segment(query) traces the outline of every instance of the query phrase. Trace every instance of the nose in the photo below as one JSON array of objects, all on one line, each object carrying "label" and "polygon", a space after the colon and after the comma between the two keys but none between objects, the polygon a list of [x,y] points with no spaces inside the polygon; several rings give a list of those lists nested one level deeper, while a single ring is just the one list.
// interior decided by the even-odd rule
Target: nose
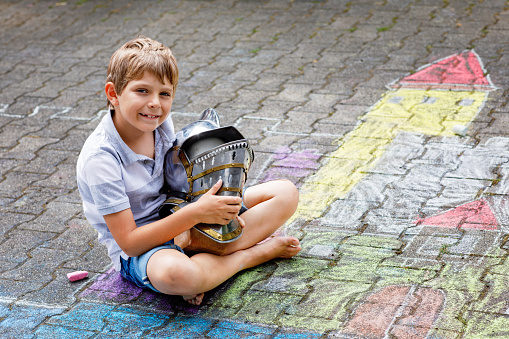
[{"label": "nose", "polygon": [[160,104],[159,97],[158,95],[155,95],[151,97],[148,103],[148,107],[151,108],[160,108]]}]

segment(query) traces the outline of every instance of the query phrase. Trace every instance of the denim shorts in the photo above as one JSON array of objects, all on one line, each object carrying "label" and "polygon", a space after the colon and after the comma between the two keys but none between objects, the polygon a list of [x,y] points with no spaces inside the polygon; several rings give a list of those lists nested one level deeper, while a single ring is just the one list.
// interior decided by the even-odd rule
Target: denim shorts
[{"label": "denim shorts", "polygon": [[121,257],[120,259],[121,263],[121,275],[126,279],[132,282],[136,285],[141,288],[147,288],[160,293],[150,282],[147,275],[147,265],[150,258],[154,253],[160,250],[165,249],[175,249],[183,253],[185,252],[178,246],[174,244],[173,240],[172,240],[162,245],[157,247],[156,247],[141,255],[136,257],[130,257],[126,260]]}]

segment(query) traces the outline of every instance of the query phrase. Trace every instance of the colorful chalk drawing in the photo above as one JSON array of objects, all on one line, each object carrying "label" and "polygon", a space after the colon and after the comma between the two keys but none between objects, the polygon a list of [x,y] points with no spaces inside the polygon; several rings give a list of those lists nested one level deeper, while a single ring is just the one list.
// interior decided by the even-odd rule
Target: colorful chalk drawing
[{"label": "colorful chalk drawing", "polygon": [[[429,65],[424,66],[415,73],[389,85],[394,90],[389,92],[364,115],[355,129],[336,142],[341,144],[337,150],[328,156],[328,162],[314,175],[305,182],[301,189],[301,202],[293,220],[300,218],[308,220],[320,217],[334,201],[345,196],[352,188],[365,177],[368,170],[375,166],[385,149],[400,131],[405,131],[430,135],[454,136],[452,127],[457,124],[467,125],[475,118],[482,108],[490,91],[496,89],[483,68],[478,56],[473,50],[447,57]],[[341,173],[352,173],[348,175],[341,175]]]},{"label": "colorful chalk drawing", "polygon": [[[492,169],[499,168],[509,161],[508,139],[495,137],[484,145],[467,146],[454,136],[453,125],[468,126],[484,106],[490,91],[497,89],[487,75],[477,54],[473,51],[466,51],[434,62],[389,85],[390,91],[363,116],[357,128],[338,141],[340,147],[328,157],[328,161],[316,174],[306,179],[301,187],[301,203],[293,221],[300,219],[323,227],[310,230],[303,238],[304,258],[331,258],[335,255],[341,258],[332,266],[324,267],[312,260],[298,259],[300,267],[309,267],[300,284],[284,286],[284,275],[295,276],[294,268],[280,266],[274,274],[279,277],[279,286],[272,281],[257,284],[258,291],[269,291],[277,286],[288,293],[306,289],[303,285],[321,292],[319,296],[308,295],[294,306],[289,307],[279,319],[281,325],[330,333],[338,337],[358,337],[383,338],[389,335],[409,335],[413,338],[438,337],[453,337],[465,329],[461,308],[473,300],[482,300],[480,304],[502,303],[506,309],[496,311],[505,314],[509,304],[490,297],[483,301],[479,293],[489,285],[482,283],[483,265],[491,264],[498,274],[507,254],[497,246],[501,243],[500,225],[495,215],[502,213],[504,196],[489,196],[474,201],[479,191],[487,192],[494,178]],[[505,274],[504,275],[489,274],[495,296],[501,299],[508,294],[500,289],[507,278]],[[348,223],[363,216],[374,232],[356,236],[355,224],[348,230]],[[275,318],[257,317],[242,308],[237,314],[239,318],[265,323],[273,323]],[[467,335],[479,330],[476,321],[484,320],[482,312],[468,314],[476,319],[465,326]],[[296,178],[301,176],[291,157],[287,155],[288,163],[279,165]],[[239,294],[227,291],[217,304],[224,307]],[[446,142],[433,144],[423,142],[426,136],[450,137]],[[483,333],[495,333],[507,321],[501,320]],[[347,304],[354,295],[359,302],[352,313]],[[329,223],[347,230],[322,231]],[[418,219],[424,205],[433,216]],[[459,206],[444,212],[444,208],[458,202]],[[373,302],[385,297],[396,302]],[[408,169],[391,163],[408,163]],[[276,168],[265,177],[280,174]],[[406,242],[398,240],[397,234],[403,234]],[[448,261],[441,262],[437,259],[446,256]],[[306,152],[298,152],[297,158]],[[400,179],[403,173],[408,179]],[[380,200],[377,194],[386,196]]]},{"label": "colorful chalk drawing", "polygon": [[[127,334],[138,338],[143,332],[151,337],[188,335],[218,337],[239,335],[278,338],[317,338],[325,334],[339,338],[384,338],[388,337],[437,338],[507,336],[509,305],[509,261],[501,244],[505,244],[504,232],[509,232],[509,204],[506,199],[509,188],[509,138],[492,138],[484,144],[470,145],[451,131],[455,124],[468,125],[482,109],[490,91],[495,90],[475,51],[464,51],[429,64],[389,85],[390,90],[361,118],[357,127],[338,142],[338,149],[325,157],[329,158],[321,168],[317,162],[320,156],[316,150],[292,151],[290,147],[281,148],[273,156],[273,164],[265,172],[262,181],[284,176],[301,185],[301,203],[293,221],[300,220],[302,226],[290,224],[286,228],[302,238],[303,251],[295,259],[275,261],[244,272],[210,294],[203,308],[189,306],[176,298],[158,295],[132,286],[111,270],[98,277],[77,294],[77,301],[69,311],[64,306],[51,308],[7,303],[9,307],[0,305],[0,316],[13,321],[0,323],[6,334],[20,322],[12,310],[23,309],[30,323],[27,327],[41,337],[58,336],[62,337]],[[442,136],[438,142],[429,141],[427,136]]]}]

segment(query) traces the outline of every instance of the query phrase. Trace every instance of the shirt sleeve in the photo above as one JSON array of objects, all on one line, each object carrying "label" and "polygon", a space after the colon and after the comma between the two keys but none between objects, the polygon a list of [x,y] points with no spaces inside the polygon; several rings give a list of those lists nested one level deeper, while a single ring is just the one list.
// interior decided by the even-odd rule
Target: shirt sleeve
[{"label": "shirt sleeve", "polygon": [[115,213],[130,208],[129,200],[124,183],[120,161],[111,154],[106,152],[101,152],[90,157],[84,166],[84,178],[89,189],[90,197],[96,207],[99,214],[104,215]]}]

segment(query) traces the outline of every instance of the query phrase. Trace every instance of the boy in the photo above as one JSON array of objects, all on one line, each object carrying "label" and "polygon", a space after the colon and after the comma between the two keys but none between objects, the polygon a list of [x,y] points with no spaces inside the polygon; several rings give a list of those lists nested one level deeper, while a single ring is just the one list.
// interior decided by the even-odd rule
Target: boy
[{"label": "boy", "polygon": [[[291,182],[284,180],[268,182],[246,189],[243,201],[248,210],[239,217],[242,197],[214,195],[221,188],[221,180],[198,200],[163,219],[158,218],[158,208],[165,199],[159,192],[164,182],[163,162],[165,153],[171,148],[175,138],[172,122],[169,116],[178,80],[178,67],[170,49],[149,38],[140,37],[128,42],[113,54],[109,63],[105,91],[111,109],[85,143],[77,163],[77,180],[86,218],[98,232],[99,240],[106,245],[114,266],[127,279],[139,286],[170,295],[182,295],[190,304],[199,305],[202,301],[204,292],[211,290],[240,271],[276,258],[291,258],[301,250],[298,239],[293,237],[275,237],[261,244],[295,212],[298,201],[298,191]],[[229,244],[224,254],[220,256],[207,253],[199,253],[189,257],[172,241],[174,237],[199,223],[227,224],[232,218],[237,218],[244,229],[242,237]]]}]

